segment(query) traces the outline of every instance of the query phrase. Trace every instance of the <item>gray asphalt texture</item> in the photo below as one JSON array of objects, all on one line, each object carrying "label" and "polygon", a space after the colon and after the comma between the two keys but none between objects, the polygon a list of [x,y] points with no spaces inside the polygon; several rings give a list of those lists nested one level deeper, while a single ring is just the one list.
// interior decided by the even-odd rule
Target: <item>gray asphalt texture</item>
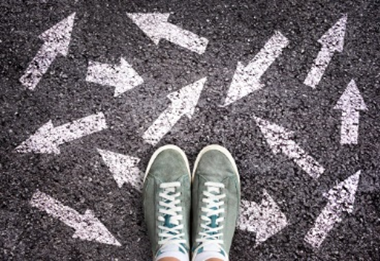
[{"label": "gray asphalt texture", "polygon": [[[255,248],[255,233],[237,231],[231,251],[231,260],[380,260],[380,2],[376,0],[350,1],[279,1],[269,0],[251,1],[219,0],[215,1],[79,0],[44,0],[24,1],[2,0],[0,6],[0,260],[150,260],[151,254],[143,218],[141,194],[126,184],[120,189],[98,153],[97,148],[108,150],[141,158],[140,169],[144,170],[152,153],[161,145],[173,143],[185,150],[191,162],[205,145],[216,143],[226,146],[234,156],[241,174],[243,199],[261,202],[263,188],[267,190],[288,218],[289,226]],[[61,145],[61,155],[13,153],[13,149],[51,119],[56,126],[99,112],[104,112],[110,129]],[[81,213],[90,208],[122,245],[117,247],[72,238],[74,230],[63,223],[30,206],[29,200],[37,188]],[[220,106],[224,100],[238,61],[249,62],[273,34],[277,29],[289,39],[289,45],[260,79],[265,87],[226,107]],[[322,194],[358,170],[362,170],[353,213],[342,213],[342,222],[335,225],[319,250],[314,250],[304,242],[304,237],[327,202]],[[76,16],[68,57],[58,56],[34,91],[26,90],[18,80],[43,43],[37,36],[74,12]],[[171,12],[170,22],[210,40],[206,53],[200,55],[163,40],[157,46],[127,17],[126,12],[156,12]],[[184,116],[154,148],[142,140],[142,134],[170,103],[166,95],[204,77],[208,78],[192,120]],[[318,180],[314,180],[283,154],[274,155],[253,119],[253,114],[295,132],[296,142],[327,169]],[[117,97],[113,97],[114,87],[85,82],[88,62],[118,63],[123,56],[143,78],[145,83]],[[316,90],[302,83],[321,47],[317,41],[346,12],[348,16],[344,52],[335,54]],[[351,79],[355,80],[369,110],[360,114],[359,140],[357,145],[340,145],[341,111],[332,109]]]}]

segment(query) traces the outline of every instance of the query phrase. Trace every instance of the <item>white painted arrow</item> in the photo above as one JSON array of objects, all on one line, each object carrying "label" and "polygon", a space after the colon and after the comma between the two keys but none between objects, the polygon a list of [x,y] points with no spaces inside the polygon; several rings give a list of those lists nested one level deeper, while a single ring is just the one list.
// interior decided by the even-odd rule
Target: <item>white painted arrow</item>
[{"label": "white painted arrow", "polygon": [[304,84],[314,88],[318,85],[323,75],[335,52],[341,52],[343,51],[345,31],[346,29],[347,15],[344,15],[341,19],[322,36],[318,41],[322,46],[321,50],[318,54],[311,69],[308,74],[304,82]]},{"label": "white painted arrow", "polygon": [[361,171],[359,171],[348,178],[333,188],[326,194],[324,195],[327,199],[328,203],[317,218],[314,225],[308,232],[305,237],[305,241],[310,244],[313,248],[318,249],[321,245],[335,224],[341,222],[341,216],[343,212],[352,213],[354,205],[355,200],[355,196],[357,189],[359,181]]},{"label": "white painted arrow", "polygon": [[208,43],[207,39],[199,36],[189,31],[187,31],[179,27],[168,22],[168,19],[171,13],[127,13],[128,16],[157,46],[162,38],[173,43],[197,53],[202,54],[205,52]]},{"label": "white painted arrow", "polygon": [[171,129],[183,115],[186,115],[190,120],[192,116],[206,80],[206,78],[202,78],[202,79],[179,90],[179,91],[171,93],[167,96],[172,102],[169,106],[154,122],[146,131],[143,136],[144,140],[154,146],[158,143],[165,134],[171,130]]},{"label": "white painted arrow", "polygon": [[69,45],[71,37],[72,28],[74,23],[75,12],[68,17],[40,35],[39,38],[44,41],[43,45],[39,50],[36,55],[28,66],[24,74],[20,79],[20,82],[26,87],[31,90],[34,90],[37,85],[52,63],[56,58],[58,54],[65,56],[68,54]]},{"label": "white painted arrow", "polygon": [[325,170],[316,160],[309,155],[292,140],[289,138],[292,136],[292,132],[288,132],[282,127],[264,120],[254,116],[256,122],[264,136],[268,144],[271,148],[274,154],[277,154],[281,152],[291,159],[301,168],[313,178],[317,179]]},{"label": "white painted arrow", "polygon": [[238,224],[238,228],[242,230],[256,233],[256,246],[265,241],[272,236],[276,234],[280,231],[287,226],[287,219],[284,213],[282,213],[280,209],[276,203],[264,188],[263,193],[263,198],[260,205],[252,201],[248,201],[244,200],[241,201],[241,209],[240,218]]},{"label": "white painted arrow", "polygon": [[78,238],[82,240],[92,241],[96,241],[100,243],[113,245],[118,246],[122,246],[99,220],[95,217],[94,213],[90,210],[86,210],[85,214],[81,215],[76,211],[64,205],[60,202],[56,200],[48,195],[37,190],[33,195],[30,204],[34,207],[38,208],[39,210],[44,211],[51,216],[58,219],[66,225],[76,230],[72,238]]},{"label": "white painted arrow", "polygon": [[109,169],[113,176],[120,189],[125,182],[133,186],[135,189],[140,191],[142,188],[142,181],[143,179],[140,171],[137,166],[140,160],[139,158],[134,157],[126,155],[120,154],[105,150],[97,149],[103,160]]},{"label": "white painted arrow", "polygon": [[341,121],[342,119],[341,130],[341,144],[357,144],[358,137],[359,123],[359,110],[368,110],[354,80],[351,80],[346,89],[338,101],[334,109],[342,110],[342,114]]},{"label": "white painted arrow", "polygon": [[60,151],[58,146],[62,144],[103,130],[107,128],[105,117],[103,113],[99,113],[97,114],[88,116],[84,118],[62,125],[58,127],[54,127],[51,120],[38,129],[36,133],[17,147],[14,151],[22,153],[32,152],[37,153],[50,153],[59,154]]},{"label": "white painted arrow", "polygon": [[244,64],[238,61],[237,67],[235,72],[229,89],[224,104],[226,106],[257,90],[261,89],[264,85],[260,82],[260,78],[275,60],[281,54],[283,49],[287,46],[289,42],[287,38],[280,33],[281,32],[276,31],[275,33],[264,46],[254,58],[249,62],[247,66],[243,65]]},{"label": "white painted arrow", "polygon": [[127,61],[126,62],[122,57],[118,66],[96,62],[89,61],[89,64],[87,74],[86,81],[91,82],[97,83],[103,85],[107,85],[115,87],[114,97],[116,97],[129,90],[143,83],[143,80]]}]

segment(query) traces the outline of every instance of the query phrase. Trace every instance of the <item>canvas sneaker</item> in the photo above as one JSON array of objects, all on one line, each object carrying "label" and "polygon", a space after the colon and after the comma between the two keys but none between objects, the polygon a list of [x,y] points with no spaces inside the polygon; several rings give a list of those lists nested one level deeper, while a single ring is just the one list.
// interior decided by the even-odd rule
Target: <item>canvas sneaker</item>
[{"label": "canvas sneaker", "polygon": [[180,260],[189,260],[189,221],[191,202],[191,176],[188,161],[186,155],[179,147],[172,145],[167,145],[158,149],[153,155],[150,160],[145,174],[143,186],[143,201],[144,215],[147,226],[148,234],[151,243],[154,260],[160,259],[164,257],[174,257]]},{"label": "canvas sneaker", "polygon": [[192,176],[192,247],[193,261],[203,261],[212,258],[218,258],[225,261],[229,260],[229,252],[239,212],[240,202],[240,181],[237,167],[234,160],[228,150],[221,146],[217,145],[211,145],[204,148],[199,154],[196,160]]}]

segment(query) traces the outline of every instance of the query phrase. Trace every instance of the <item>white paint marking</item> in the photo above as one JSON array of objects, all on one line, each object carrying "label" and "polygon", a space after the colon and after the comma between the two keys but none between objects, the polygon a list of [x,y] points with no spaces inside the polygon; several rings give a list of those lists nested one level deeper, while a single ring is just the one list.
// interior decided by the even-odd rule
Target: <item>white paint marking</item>
[{"label": "white paint marking", "polygon": [[264,136],[268,144],[271,148],[274,154],[277,154],[281,152],[291,159],[301,168],[313,178],[317,179],[325,170],[318,162],[309,155],[292,140],[289,138],[292,136],[292,132],[288,132],[282,127],[264,120],[254,116],[256,122]]},{"label": "white paint marking", "polygon": [[168,19],[171,13],[127,13],[128,17],[133,20],[134,23],[158,46],[160,40],[164,39],[194,52],[201,54],[205,52],[208,42],[206,38],[199,36],[189,31],[183,29],[179,27],[168,22]]},{"label": "white paint marking", "polygon": [[133,88],[143,83],[143,80],[127,61],[126,62],[122,57],[118,66],[96,62],[90,61],[89,63],[86,81],[91,82],[97,83],[103,85],[107,85],[115,87],[114,97],[116,97]]},{"label": "white paint marking", "polygon": [[308,74],[304,82],[304,84],[314,88],[318,85],[323,75],[335,52],[341,52],[343,51],[345,31],[346,29],[347,15],[344,15],[341,19],[322,36],[318,41],[322,46],[321,50],[318,54],[311,69]]},{"label": "white paint marking", "polygon": [[242,64],[244,63],[238,62],[236,71],[234,75],[225,101],[223,106],[226,106],[234,102],[251,93],[260,89],[264,86],[260,81],[261,77],[270,66],[282,52],[283,49],[287,46],[289,42],[287,38],[280,33],[281,32],[276,31],[275,33],[264,46],[255,57],[251,60],[247,66]]},{"label": "white paint marking", "polygon": [[190,120],[192,116],[206,80],[206,78],[202,78],[202,79],[179,90],[179,91],[171,93],[167,96],[172,102],[169,106],[154,122],[147,130],[144,134],[143,137],[144,140],[154,146],[160,141],[163,136],[171,130],[171,129],[183,115],[186,115]]},{"label": "white paint marking", "polygon": [[342,110],[342,114],[341,121],[342,119],[341,132],[341,144],[357,144],[358,140],[359,120],[359,110],[368,110],[354,80],[351,80],[346,89],[338,101],[334,109]]},{"label": "white paint marking", "polygon": [[60,150],[58,146],[71,141],[103,130],[107,128],[105,117],[103,113],[99,113],[97,114],[88,116],[84,118],[62,125],[58,127],[54,127],[51,120],[38,129],[35,134],[18,146],[15,150],[16,152],[23,153],[31,152],[38,153],[50,153],[59,154]]},{"label": "white paint marking", "polygon": [[263,193],[263,198],[260,205],[252,201],[242,200],[241,205],[241,209],[240,218],[238,224],[238,228],[242,230],[256,233],[256,246],[265,241],[272,236],[276,234],[280,231],[287,226],[287,219],[284,213],[282,213],[279,207],[273,199],[267,192],[264,188]]},{"label": "white paint marking", "polygon": [[92,241],[96,241],[100,243],[113,245],[118,246],[122,246],[115,238],[100,221],[100,220],[95,217],[94,213],[90,210],[86,210],[84,215],[79,214],[79,213],[71,208],[64,205],[60,202],[56,200],[48,195],[37,190],[33,195],[30,204],[34,207],[38,208],[39,210],[44,211],[49,215],[59,220],[75,230],[73,238],[78,238],[82,240]]},{"label": "white paint marking", "polygon": [[40,35],[39,38],[44,41],[44,43],[28,66],[24,74],[20,79],[20,82],[26,87],[31,90],[34,90],[41,79],[57,56],[59,53],[63,56],[67,56],[71,37],[72,28],[74,23],[75,12],[68,17]]},{"label": "white paint marking", "polygon": [[327,204],[318,217],[315,222],[314,226],[310,229],[305,237],[305,241],[311,245],[314,249],[318,249],[321,245],[335,224],[341,222],[341,218],[342,212],[352,213],[354,205],[355,200],[355,196],[357,189],[359,181],[361,171],[359,171],[337,185],[324,195],[328,200]]},{"label": "white paint marking", "polygon": [[125,182],[131,185],[137,190],[141,191],[142,187],[142,182],[143,178],[139,169],[137,166],[140,160],[139,158],[134,157],[126,155],[120,154],[105,150],[97,149],[103,160],[108,167],[120,189]]}]

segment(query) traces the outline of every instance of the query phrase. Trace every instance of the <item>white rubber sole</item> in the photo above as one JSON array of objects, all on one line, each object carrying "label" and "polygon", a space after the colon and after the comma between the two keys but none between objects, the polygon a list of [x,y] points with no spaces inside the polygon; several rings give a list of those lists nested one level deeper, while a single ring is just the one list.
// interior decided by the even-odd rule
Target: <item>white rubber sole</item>
[{"label": "white rubber sole", "polygon": [[230,152],[225,148],[219,145],[215,144],[211,145],[209,145],[202,149],[199,153],[196,159],[193,170],[192,177],[192,182],[193,182],[196,170],[198,166],[200,160],[205,153],[212,150],[216,150],[224,154],[232,164],[238,179],[239,184],[240,186],[240,176],[235,161],[232,156]]},{"label": "white rubber sole", "polygon": [[186,164],[188,172],[190,178],[191,180],[191,174],[188,160],[186,155],[182,149],[175,145],[168,144],[170,145],[165,145],[156,150],[152,156],[149,162],[144,176],[143,183],[144,185],[145,181],[145,180],[150,170],[150,169],[156,158],[162,151],[170,149],[174,150],[180,153],[180,154],[183,158]]}]

